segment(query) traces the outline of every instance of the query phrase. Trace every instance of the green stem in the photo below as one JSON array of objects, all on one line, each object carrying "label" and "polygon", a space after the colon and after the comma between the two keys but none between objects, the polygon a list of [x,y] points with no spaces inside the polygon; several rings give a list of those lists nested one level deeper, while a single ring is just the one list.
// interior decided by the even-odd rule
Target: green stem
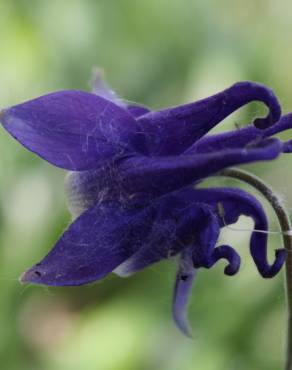
[{"label": "green stem", "polygon": [[278,218],[282,233],[284,246],[288,253],[285,265],[285,273],[286,277],[285,281],[285,285],[287,308],[287,346],[286,355],[285,370],[292,370],[292,244],[291,225],[288,214],[280,200],[270,188],[260,179],[254,175],[242,170],[235,168],[231,168],[220,171],[217,175],[237,179],[242,181],[252,186],[262,194],[272,206]]}]

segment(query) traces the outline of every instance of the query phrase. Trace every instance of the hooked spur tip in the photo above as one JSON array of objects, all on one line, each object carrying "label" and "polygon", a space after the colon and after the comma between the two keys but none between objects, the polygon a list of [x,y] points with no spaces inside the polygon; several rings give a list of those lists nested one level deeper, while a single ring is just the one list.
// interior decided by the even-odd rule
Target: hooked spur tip
[{"label": "hooked spur tip", "polygon": [[275,123],[276,123],[278,119],[274,119],[271,115],[266,116],[268,117],[262,118],[256,118],[253,122],[254,126],[258,129],[266,129],[270,127]]},{"label": "hooked spur tip", "polygon": [[276,276],[283,266],[287,257],[287,250],[283,248],[279,249],[275,249],[275,259],[274,263],[270,266],[265,265],[261,266],[257,266],[259,271],[263,278],[273,278],[275,274]]}]

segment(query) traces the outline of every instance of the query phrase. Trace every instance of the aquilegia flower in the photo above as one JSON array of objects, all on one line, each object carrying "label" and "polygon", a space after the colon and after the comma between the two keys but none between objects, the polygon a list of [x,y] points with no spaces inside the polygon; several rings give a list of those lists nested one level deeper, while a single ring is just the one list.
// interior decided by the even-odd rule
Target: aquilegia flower
[{"label": "aquilegia flower", "polygon": [[[216,246],[221,228],[236,221],[240,215],[250,216],[254,221],[256,230],[268,231],[268,222],[262,206],[256,198],[243,190],[232,188],[220,188],[198,189],[197,185],[204,179],[230,166],[259,161],[273,160],[281,154],[292,150],[291,142],[283,143],[271,135],[292,127],[292,115],[281,117],[280,106],[272,91],[265,86],[250,82],[240,82],[215,95],[197,102],[153,112],[144,107],[122,101],[107,86],[98,75],[92,93],[80,91],[63,91],[52,93],[1,111],[0,119],[4,128],[18,141],[27,148],[55,166],[71,171],[67,177],[66,186],[71,210],[75,219],[45,258],[24,273],[21,278],[22,282],[59,286],[86,284],[101,279],[113,271],[119,275],[126,276],[171,256],[178,256],[179,262],[173,305],[174,320],[183,332],[188,333],[185,309],[196,270],[202,267],[210,268],[220,259],[226,259],[225,275],[233,275],[239,271],[240,258],[237,252],[229,245]],[[264,102],[269,110],[268,117],[254,120],[254,125],[227,133],[206,136],[209,130],[237,109],[254,100]],[[250,242],[250,251],[259,272],[265,278],[273,277],[279,272],[287,255],[284,249],[276,249],[274,261],[270,264],[267,258],[267,235],[253,231]],[[220,211],[224,209],[224,220]]]}]

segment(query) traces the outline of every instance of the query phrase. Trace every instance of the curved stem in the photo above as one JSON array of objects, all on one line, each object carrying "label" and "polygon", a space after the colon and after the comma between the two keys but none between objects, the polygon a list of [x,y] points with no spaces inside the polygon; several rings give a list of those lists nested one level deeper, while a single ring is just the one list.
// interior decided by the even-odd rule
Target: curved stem
[{"label": "curved stem", "polygon": [[231,168],[220,171],[217,175],[237,179],[242,181],[252,186],[262,194],[266,198],[273,208],[278,218],[282,233],[284,246],[288,253],[285,266],[285,273],[286,277],[285,281],[287,309],[287,350],[286,355],[285,370],[292,370],[292,244],[291,225],[288,214],[278,197],[275,194],[263,181],[254,175],[240,169],[235,168]]}]

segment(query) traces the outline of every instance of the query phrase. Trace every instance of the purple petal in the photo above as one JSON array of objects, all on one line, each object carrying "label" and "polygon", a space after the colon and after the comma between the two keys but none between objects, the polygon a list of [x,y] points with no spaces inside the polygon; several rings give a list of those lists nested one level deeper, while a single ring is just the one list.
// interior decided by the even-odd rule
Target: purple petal
[{"label": "purple petal", "polygon": [[[222,246],[215,248],[217,242],[219,237],[219,233],[220,229],[217,212],[211,209],[208,204],[201,203],[204,198],[197,197],[196,190],[192,194],[190,193],[189,202],[191,198],[191,205],[196,200],[196,205],[188,208],[184,213],[182,219],[190,221],[188,222],[184,222],[185,234],[190,235],[193,241],[191,247],[193,264],[195,268],[204,267],[210,269],[219,259],[226,259],[229,263],[225,268],[224,272],[228,275],[233,275],[238,272],[240,265],[240,258],[236,251],[228,246]],[[180,195],[181,197],[185,199],[185,191],[183,190]],[[185,202],[185,207],[189,203]],[[191,229],[192,235],[190,232]]]},{"label": "purple petal", "polygon": [[[172,194],[172,198],[177,198],[177,204],[173,203],[170,194],[159,199],[160,204],[162,204],[162,199],[176,209],[176,214],[172,216],[177,220],[176,237],[170,239],[180,243],[184,249],[187,246],[191,247],[194,266],[197,268],[203,267],[210,268],[220,259],[226,259],[229,263],[225,269],[225,274],[229,275],[233,275],[238,272],[240,265],[240,258],[237,252],[229,246],[224,245],[214,248],[218,238],[219,229],[218,220],[221,227],[236,222],[240,215],[245,215],[253,218],[255,222],[255,228],[260,230],[267,231],[267,220],[263,209],[260,203],[251,195],[241,190],[237,189],[224,188],[218,189],[197,189],[187,188]],[[123,276],[128,275],[148,266],[153,263],[179,252],[179,249],[175,249],[175,245],[170,249],[162,244],[146,245],[130,257],[116,272]],[[276,251],[276,257],[274,263],[269,264],[267,256],[267,235],[254,231],[252,235],[250,246],[251,253],[254,260],[259,271],[263,277],[272,277],[278,273],[284,262],[286,254],[285,250],[281,249]],[[224,221],[218,213],[218,204],[221,203],[225,212]]]},{"label": "purple petal", "polygon": [[62,91],[46,95],[2,111],[0,117],[3,126],[12,136],[26,147],[56,166],[71,170],[83,170],[96,168],[105,162],[119,158],[127,154],[135,152],[135,133],[139,131],[136,122],[133,117],[124,110],[111,102],[93,94],[80,91]]},{"label": "purple petal", "polygon": [[[145,258],[152,259],[155,254],[160,256],[167,257],[179,253],[187,243],[193,233],[193,224],[189,224],[188,233],[185,232],[185,225],[181,225],[179,214],[185,204],[181,204],[180,198],[172,195],[167,195],[154,201],[147,207],[135,209],[125,209],[120,202],[102,202],[82,214],[66,231],[49,254],[40,262],[27,271],[22,277],[22,281],[48,285],[80,285],[101,279],[135,254],[141,252],[141,256],[146,250]],[[148,252],[153,249],[153,254]]]},{"label": "purple petal", "polygon": [[264,130],[265,135],[266,135],[265,137],[274,135],[275,134],[292,128],[292,113],[288,113],[290,114],[283,115],[280,119],[276,124],[269,128]]},{"label": "purple petal", "polygon": [[204,267],[207,268],[211,268],[215,262],[214,262],[212,257],[215,246],[219,236],[220,229],[216,213],[211,210],[206,204],[202,204],[201,200],[197,199],[198,204],[197,206],[201,205],[202,212],[200,216],[200,220],[196,220],[192,214],[194,210],[191,208],[188,210],[189,216],[192,221],[193,229],[200,230],[197,233],[196,238],[193,238],[193,242],[192,255],[193,263],[196,268]]},{"label": "purple petal", "polygon": [[[268,229],[268,222],[264,211],[259,201],[250,194],[239,189],[222,188],[220,189],[198,189],[193,192],[192,199],[200,199],[200,201],[207,204],[213,208],[215,213],[218,208],[218,204],[222,204],[224,211],[224,221],[218,213],[219,219],[221,223],[221,227],[236,222],[240,215],[245,215],[250,217],[254,220],[255,224],[254,228],[258,230],[267,231]],[[267,243],[268,239],[267,234],[254,231],[252,234],[250,244],[250,251],[259,272],[263,277],[268,278],[275,276],[279,271],[285,262],[286,254],[285,249],[277,249],[275,252],[275,261],[270,265],[268,261],[267,252]],[[236,256],[231,257],[236,268]],[[232,273],[232,265],[230,268]]]},{"label": "purple petal", "polygon": [[[206,136],[201,139],[197,142],[184,153],[185,154],[206,153],[226,149],[242,147],[244,146],[253,144],[253,143],[278,133],[292,128],[292,112],[280,118],[281,119],[275,124],[269,128],[260,130],[255,127],[250,125],[247,127],[228,132]],[[283,145],[283,152],[291,152],[291,141],[289,141]]]},{"label": "purple petal", "polygon": [[157,157],[153,158],[145,157],[134,157],[118,164],[101,168],[95,171],[88,171],[74,172],[69,175],[66,182],[66,192],[68,197],[70,210],[75,217],[79,215],[87,209],[104,200],[118,200],[129,207],[142,206],[148,203],[155,197],[162,195],[170,191],[176,190],[215,173],[222,168],[235,164],[246,163],[250,161],[268,159],[273,159],[280,150],[280,143],[273,138],[270,142],[258,143],[256,148],[251,147],[247,148],[223,150],[216,153],[202,154],[198,154],[190,156],[168,157]]},{"label": "purple petal", "polygon": [[230,149],[204,154],[158,157],[133,157],[128,159],[121,163],[118,170],[119,174],[118,178],[119,182],[117,185],[120,189],[126,189],[129,194],[136,193],[147,193],[156,196],[181,188],[211,175],[215,174],[222,169],[230,166],[264,160],[270,160],[274,159],[281,153],[282,145],[278,139],[273,138],[257,143],[253,147]]},{"label": "purple petal", "polygon": [[149,243],[149,238],[154,237],[152,230],[156,221],[157,211],[156,207],[150,207],[139,210],[125,210],[116,202],[107,202],[90,209],[84,213],[68,228],[52,250],[42,261],[25,272],[21,279],[24,282],[29,282],[39,284],[60,286],[85,284],[103,278],[129,257],[146,243]]},{"label": "purple petal", "polygon": [[267,117],[254,120],[255,127],[262,128],[268,127],[277,122],[281,114],[281,110],[277,99],[271,90],[264,86],[256,83],[248,82],[240,82],[217,94],[197,102],[166,109],[144,115],[139,120],[145,133],[148,152],[153,155],[169,155],[180,154],[183,152],[204,135],[217,124],[240,107],[252,101],[260,101],[266,104],[270,111]]},{"label": "purple petal", "polygon": [[196,271],[193,266],[192,262],[191,253],[189,249],[182,253],[179,265],[178,273],[177,273],[174,293],[172,309],[173,314],[173,318],[178,327],[186,336],[191,337],[190,328],[187,317],[187,306],[193,283],[194,279],[196,275]]},{"label": "purple petal", "polygon": [[163,260],[175,255],[180,252],[186,247],[191,246],[198,255],[196,268],[208,265],[211,254],[219,235],[219,227],[216,216],[211,213],[208,209],[200,204],[194,204],[188,208],[188,203],[182,200],[180,196],[180,191],[173,195],[166,195],[155,201],[160,203],[160,207],[163,207],[169,218],[167,223],[165,219],[163,224],[155,224],[161,231],[163,227],[165,231],[162,235],[168,234],[167,240],[156,240],[156,243],[146,244],[114,271],[120,276],[128,276],[151,265],[156,262]]},{"label": "purple petal", "polygon": [[241,148],[257,142],[264,139],[266,135],[265,134],[267,130],[262,130],[258,129],[253,126],[249,125],[248,127],[243,128],[232,131],[206,136],[202,138],[198,141],[192,146],[186,150],[185,155],[189,155],[197,153],[203,154],[204,153],[210,153],[216,151],[226,150],[230,149]]},{"label": "purple petal", "polygon": [[183,247],[183,245],[179,243],[176,233],[177,228],[175,219],[170,216],[168,218],[160,220],[153,225],[149,240],[147,244],[146,239],[144,245],[135,253],[117,267],[114,271],[117,275],[124,277],[129,276],[153,264],[154,263],[171,257],[178,253]]},{"label": "purple petal", "polygon": [[218,260],[222,259],[226,259],[228,261],[228,265],[225,267],[224,272],[227,275],[232,276],[236,274],[239,270],[241,261],[240,257],[236,251],[231,247],[227,245],[222,245],[216,248],[215,248],[212,254],[212,259],[213,259],[212,263],[215,264]]}]

